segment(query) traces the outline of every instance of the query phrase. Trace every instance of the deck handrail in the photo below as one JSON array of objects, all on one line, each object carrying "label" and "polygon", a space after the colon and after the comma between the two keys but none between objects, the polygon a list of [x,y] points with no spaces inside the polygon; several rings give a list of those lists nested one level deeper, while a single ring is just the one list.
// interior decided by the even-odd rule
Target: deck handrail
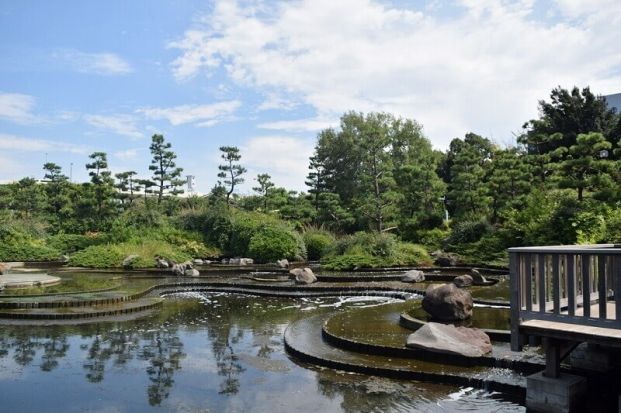
[{"label": "deck handrail", "polygon": [[[580,325],[621,329],[621,303],[607,301],[621,285],[621,245],[613,244],[588,245],[518,247],[509,249],[511,290],[511,309],[512,349],[517,352],[524,343],[525,339],[519,328],[521,322],[528,320],[545,320]],[[593,311],[591,307],[593,303],[600,303]],[[614,310],[609,310],[609,305],[614,305]]]}]

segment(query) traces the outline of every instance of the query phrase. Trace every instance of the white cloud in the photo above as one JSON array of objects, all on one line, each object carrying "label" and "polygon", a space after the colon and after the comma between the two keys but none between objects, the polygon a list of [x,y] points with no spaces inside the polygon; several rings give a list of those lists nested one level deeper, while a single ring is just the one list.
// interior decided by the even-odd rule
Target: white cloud
[{"label": "white cloud", "polygon": [[119,56],[113,53],[88,53],[75,50],[65,50],[54,55],[56,57],[66,61],[78,72],[85,73],[103,75],[124,75],[133,72],[131,65]]},{"label": "white cloud", "polygon": [[134,149],[129,149],[118,151],[113,153],[113,156],[123,161],[137,160],[138,156],[138,152],[141,150],[137,148],[132,148]]},{"label": "white cloud", "polygon": [[[594,91],[606,94],[619,91],[621,58],[617,45],[621,34],[621,1],[600,0],[596,8],[575,0],[560,0],[551,6],[557,11],[557,19],[545,20],[533,15],[535,0],[499,1],[463,0],[453,16],[434,17],[432,9],[417,11],[376,0],[307,0],[244,8],[234,1],[220,0],[202,21],[169,46],[181,51],[171,65],[177,79],[184,80],[203,72],[210,74],[223,69],[234,83],[255,89],[262,94],[279,92],[313,108],[317,119],[335,119],[346,111],[387,111],[419,120],[437,146],[446,146],[451,139],[471,130],[503,140],[536,114],[538,100],[546,97],[555,86],[591,85]],[[308,120],[266,123],[262,127],[312,129]]]},{"label": "white cloud", "polygon": [[6,93],[0,92],[0,118],[3,119],[18,123],[25,123],[34,121],[35,117],[32,113],[32,110],[35,104],[35,98],[29,95],[17,93]]},{"label": "white cloud", "polygon": [[40,139],[24,137],[13,135],[4,134],[0,133],[0,150],[2,151],[7,150],[29,152],[67,152],[77,154],[86,154],[90,151],[87,147],[64,142]]},{"label": "white cloud", "polygon": [[197,123],[197,126],[208,127],[227,119],[240,107],[241,102],[237,100],[230,100],[211,104],[199,105],[183,105],[166,108],[150,107],[139,109],[138,112],[143,114],[146,118],[155,120],[166,119],[174,126],[189,123]]},{"label": "white cloud", "polygon": [[85,115],[84,120],[90,125],[98,128],[110,130],[117,134],[129,137],[133,139],[138,139],[143,137],[143,135],[138,129],[136,125],[136,120],[133,116],[120,114],[118,115]]},{"label": "white cloud", "polygon": [[266,172],[270,174],[275,184],[289,189],[306,190],[303,184],[308,172],[308,160],[314,149],[314,140],[302,139],[280,136],[260,136],[249,139],[240,148],[242,158],[241,162],[248,170],[245,187],[249,190],[255,184],[254,179],[257,174]]},{"label": "white cloud", "polygon": [[259,128],[267,129],[291,131],[316,131],[330,127],[337,127],[339,124],[339,120],[335,118],[331,120],[319,118],[307,118],[303,119],[289,120],[282,121],[266,122],[258,125]]}]

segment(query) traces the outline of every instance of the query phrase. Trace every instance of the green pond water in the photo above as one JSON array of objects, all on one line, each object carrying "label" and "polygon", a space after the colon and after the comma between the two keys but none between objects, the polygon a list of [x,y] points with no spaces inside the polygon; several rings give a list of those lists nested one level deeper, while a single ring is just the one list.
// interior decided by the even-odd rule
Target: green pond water
[{"label": "green pond water", "polygon": [[304,364],[288,356],[283,347],[283,332],[289,323],[299,318],[352,308],[395,303],[392,299],[375,297],[272,298],[220,293],[186,293],[167,296],[162,308],[150,316],[134,321],[66,326],[0,326],[0,412],[133,412],[150,411],[195,412],[364,412],[524,411],[523,407],[503,400],[485,391],[346,373]]}]

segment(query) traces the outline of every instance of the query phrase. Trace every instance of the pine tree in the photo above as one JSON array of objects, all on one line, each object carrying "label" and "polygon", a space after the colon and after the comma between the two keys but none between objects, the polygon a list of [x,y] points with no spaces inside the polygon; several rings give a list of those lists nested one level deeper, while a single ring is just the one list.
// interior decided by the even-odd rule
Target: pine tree
[{"label": "pine tree", "polygon": [[242,158],[237,147],[227,146],[223,146],[219,148],[222,153],[221,157],[226,163],[218,166],[220,171],[217,176],[223,179],[222,183],[228,187],[226,198],[227,205],[230,205],[230,198],[235,189],[236,185],[243,183],[245,179],[241,177],[247,170],[239,164],[236,163]]},{"label": "pine tree", "polygon": [[95,152],[88,156],[94,161],[85,165],[91,179],[91,184],[94,192],[95,212],[95,222],[98,228],[96,229],[102,229],[105,224],[105,220],[111,216],[113,212],[112,198],[114,194],[114,188],[111,173],[108,169],[107,156],[105,152]]},{"label": "pine tree", "polygon": [[274,183],[271,180],[271,176],[266,173],[262,174],[258,174],[256,179],[259,185],[259,186],[253,188],[253,190],[259,194],[263,199],[263,210],[267,212],[268,194],[269,190],[274,187]]},{"label": "pine tree", "polygon": [[159,134],[152,135],[152,142],[150,146],[150,150],[153,157],[149,170],[153,171],[152,182],[155,182],[158,188],[157,204],[161,204],[165,192],[171,195],[183,194],[183,190],[179,188],[185,182],[180,178],[183,168],[176,167],[175,160],[177,156],[171,149],[171,142],[165,142],[164,136]]}]

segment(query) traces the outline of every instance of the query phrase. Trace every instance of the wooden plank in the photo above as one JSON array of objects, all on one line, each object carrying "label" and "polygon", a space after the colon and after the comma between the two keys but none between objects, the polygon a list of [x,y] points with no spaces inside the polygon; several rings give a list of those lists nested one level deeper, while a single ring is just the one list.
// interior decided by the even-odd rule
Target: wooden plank
[{"label": "wooden plank", "polygon": [[599,318],[607,319],[607,296],[606,273],[606,262],[608,258],[605,256],[597,256],[598,266],[598,276],[599,314]]},{"label": "wooden plank", "polygon": [[538,263],[537,267],[538,275],[538,296],[539,312],[545,312],[546,310],[546,265],[545,260],[546,256],[543,254],[538,254]]},{"label": "wooden plank", "polygon": [[621,347],[621,329],[590,326],[568,324],[545,320],[529,320],[522,322],[520,329],[529,334],[535,334],[544,337],[551,337],[565,340],[576,341],[584,341],[617,347]]},{"label": "wooden plank", "polygon": [[614,288],[614,295],[616,307],[615,315],[617,320],[621,320],[621,257],[616,256],[612,258],[613,263],[612,265]]},{"label": "wooden plank", "polygon": [[522,340],[519,333],[520,315],[521,304],[520,299],[521,295],[520,286],[520,279],[522,274],[520,272],[521,265],[520,267],[521,254],[515,253],[510,253],[509,256],[510,283],[511,287],[510,297],[511,337],[511,347],[512,351],[521,351],[522,345],[521,346]]},{"label": "wooden plank", "polygon": [[575,315],[576,305],[576,297],[575,274],[575,254],[567,254],[567,259],[566,263],[567,269],[567,288],[568,314],[571,316]]},{"label": "wooden plank", "polygon": [[[583,253],[581,262],[582,274],[582,295],[584,301],[584,297],[590,297],[590,276],[591,270],[590,259],[590,255],[584,254]],[[586,299],[584,303],[583,301],[584,316],[588,318],[590,317],[590,303]]]},{"label": "wooden plank", "polygon": [[524,295],[525,301],[526,311],[532,311],[532,292],[531,281],[532,275],[531,254],[526,253],[528,254],[524,254],[524,274],[523,272],[525,282]]},{"label": "wooden plank", "polygon": [[560,280],[561,276],[560,272],[559,259],[560,259],[559,254],[552,254],[552,282],[553,286],[552,290],[553,296],[553,311],[556,315],[560,313],[560,301],[561,297],[560,290]]}]

